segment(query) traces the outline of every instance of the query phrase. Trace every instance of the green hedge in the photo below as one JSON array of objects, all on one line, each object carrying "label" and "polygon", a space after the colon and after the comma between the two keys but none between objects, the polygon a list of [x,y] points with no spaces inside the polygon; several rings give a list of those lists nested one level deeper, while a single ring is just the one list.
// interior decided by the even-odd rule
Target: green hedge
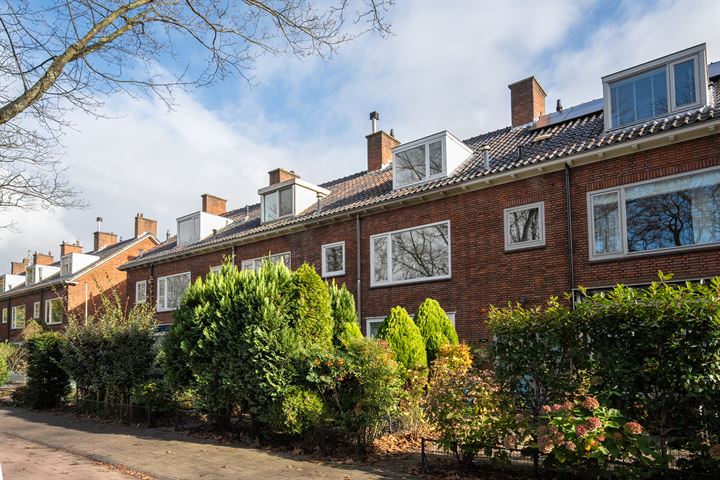
[{"label": "green hedge", "polygon": [[421,303],[413,319],[419,330],[425,344],[428,365],[437,358],[439,352],[442,347],[449,344],[454,345],[458,345],[458,337],[455,328],[445,312],[436,300],[428,298]]},{"label": "green hedge", "polygon": [[399,364],[409,371],[427,368],[427,357],[423,339],[417,326],[412,320],[406,310],[402,307],[396,305],[391,311],[381,325],[378,332],[378,338],[387,341],[391,349],[394,353]]},{"label": "green hedge", "polygon": [[70,391],[69,377],[62,365],[62,353],[64,341],[60,334],[52,332],[48,332],[35,335],[27,340],[28,356],[28,373],[27,391],[24,398],[27,405],[33,408],[52,408],[61,406],[65,397]]}]

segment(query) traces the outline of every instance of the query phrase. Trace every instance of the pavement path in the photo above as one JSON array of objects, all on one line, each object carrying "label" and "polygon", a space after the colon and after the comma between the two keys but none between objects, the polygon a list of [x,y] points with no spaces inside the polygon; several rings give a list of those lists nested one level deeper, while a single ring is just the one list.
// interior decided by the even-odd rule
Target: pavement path
[{"label": "pavement path", "polygon": [[108,466],[83,457],[10,436],[0,434],[0,466],[4,480],[45,480],[58,477],[72,479],[99,480],[132,480],[136,477],[129,476],[113,470]]},{"label": "pavement path", "polygon": [[[148,474],[160,480],[201,479],[205,480],[224,479],[248,480],[253,479],[294,479],[321,478],[350,480],[414,478],[403,472],[417,464],[418,459],[408,458],[403,460],[379,462],[371,465],[353,465],[328,463],[302,456],[257,449],[237,444],[221,445],[214,441],[181,435],[165,429],[148,429],[92,421],[65,414],[32,411],[9,407],[0,407],[0,434],[35,443],[112,465],[117,465]],[[65,476],[64,478],[93,478],[84,476]]]}]

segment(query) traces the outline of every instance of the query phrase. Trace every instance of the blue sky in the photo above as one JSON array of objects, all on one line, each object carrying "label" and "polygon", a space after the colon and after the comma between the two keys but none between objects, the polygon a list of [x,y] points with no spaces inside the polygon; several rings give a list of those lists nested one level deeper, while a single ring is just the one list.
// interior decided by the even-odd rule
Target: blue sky
[{"label": "blue sky", "polygon": [[105,114],[117,118],[97,119],[75,111],[68,116],[74,125],[64,138],[63,162],[69,167],[70,178],[93,206],[83,211],[15,212],[19,233],[0,232],[0,272],[7,271],[10,261],[19,259],[29,250],[57,252],[61,240],[78,241],[91,248],[96,215],[105,218],[104,228],[127,237],[132,235],[132,219],[137,211],[159,221],[159,236],[175,231],[175,218],[200,209],[200,194],[207,192],[227,198],[231,209],[258,201],[257,190],[267,184],[267,171],[280,166],[296,170],[304,179],[317,184],[365,169],[366,165],[365,136],[369,131],[368,112],[375,110],[381,113],[380,128],[393,129],[402,142],[447,129],[462,139],[508,125],[510,116],[508,84],[534,74],[548,93],[547,107],[550,111],[559,97],[566,107],[602,96],[602,76],[706,41],[709,61],[720,61],[720,1],[611,2],[521,1],[398,1],[389,13],[394,35],[385,40],[368,35],[344,46],[332,60],[266,56],[259,59],[252,86],[240,78],[177,96],[177,108],[170,112],[155,99],[132,99],[119,95],[105,99]]}]

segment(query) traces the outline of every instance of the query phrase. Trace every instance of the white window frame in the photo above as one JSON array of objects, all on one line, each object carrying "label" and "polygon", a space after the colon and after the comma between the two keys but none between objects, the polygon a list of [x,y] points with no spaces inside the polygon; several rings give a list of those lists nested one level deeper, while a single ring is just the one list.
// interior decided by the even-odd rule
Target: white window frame
[{"label": "white window frame", "polygon": [[[186,272],[158,277],[157,281],[156,300],[156,307],[157,312],[164,312],[173,311],[177,309],[177,307],[167,307],[167,279],[175,277],[186,276],[189,278],[188,287],[192,284],[192,276],[190,271]],[[166,304],[162,305],[160,304],[161,298],[163,298]],[[160,289],[161,281],[163,284],[163,290]],[[161,297],[161,291],[165,293]]]},{"label": "white window frame", "polygon": [[[147,302],[147,280],[142,280],[135,283],[135,304],[143,304]],[[140,301],[140,295],[139,295],[141,286],[142,288],[142,301]]]},{"label": "white window frame", "polygon": [[2,310],[1,324],[6,324],[8,321],[8,309],[7,307],[3,307]]},{"label": "white window frame", "polygon": [[[544,201],[542,201],[504,209],[504,225],[505,251],[514,251],[542,247],[546,245],[545,226],[545,220]],[[539,240],[524,241],[524,242],[512,244],[511,242],[510,229],[510,214],[519,211],[533,209],[538,207],[539,211],[538,225],[540,236]]]},{"label": "white window frame", "polygon": [[[393,182],[393,190],[397,189],[420,184],[439,178],[447,177],[447,153],[445,131],[437,134],[404,144],[393,149],[393,160],[392,164]],[[396,182],[397,176],[397,154],[420,147],[425,146],[425,178],[417,181],[400,185]],[[433,175],[430,174],[430,145],[439,142],[441,146],[442,168],[441,172]]]},{"label": "white window frame", "polygon": [[[715,171],[720,169],[720,167],[711,167],[674,175],[659,177],[644,181],[626,184],[604,189],[587,192],[586,197],[586,202],[588,230],[589,261],[596,261],[662,254],[666,253],[713,248],[719,246],[720,242],[705,243],[693,245],[680,246],[633,252],[628,252],[627,239],[627,217],[626,212],[625,189],[636,186]],[[594,218],[592,206],[592,200],[594,196],[617,192],[618,196],[619,209],[618,209],[620,233],[620,251],[606,254],[595,254],[595,233]]]},{"label": "white window frame", "polygon": [[[321,245],[321,264],[322,276],[323,278],[339,276],[345,275],[345,267],[346,255],[345,257],[346,250],[345,245],[345,241],[341,241],[332,243],[328,244]],[[338,271],[328,272],[325,252],[328,248],[342,246],[342,269]]]},{"label": "white window frame", "polygon": [[286,255],[289,257],[289,261],[290,265],[285,265],[291,270],[292,256],[290,251],[280,253],[267,255],[243,260],[241,263],[241,270],[251,270],[256,271],[255,266],[256,261],[261,260],[271,260],[276,257],[281,257]]},{"label": "white window frame", "polygon": [[[701,44],[649,62],[603,77],[605,131],[627,128],[649,122],[655,119],[665,117],[696,108],[707,104],[707,73],[706,44]],[[658,69],[665,67],[666,82],[668,103],[668,112],[649,118],[630,123],[619,125],[612,125],[612,113],[611,84],[634,77],[652,70]],[[680,106],[676,107],[674,73],[674,66],[694,58],[696,90],[696,103]]]},{"label": "white window frame", "polygon": [[45,323],[48,325],[56,325],[62,323],[62,317],[59,321],[54,321],[52,317],[52,304],[59,301],[62,305],[63,300],[62,297],[58,297],[46,300],[45,305]]},{"label": "white window frame", "polygon": [[[370,287],[383,287],[387,286],[438,281],[450,279],[452,276],[452,258],[451,223],[449,219],[442,221],[400,229],[370,236]],[[392,235],[400,233],[434,226],[446,224],[448,228],[448,273],[447,275],[400,280],[392,280]],[[374,244],[374,240],[380,237],[387,237],[387,280],[383,281],[376,281],[374,277],[375,253]]]},{"label": "white window frame", "polygon": [[[370,326],[374,323],[382,323],[386,317],[380,317],[374,316],[376,317],[366,317],[365,322],[366,329],[365,330],[365,336],[369,338],[374,338],[370,333],[371,331]],[[446,314],[450,320],[454,328],[456,327],[456,312],[454,311],[452,312],[446,312]],[[414,313],[408,315],[412,318],[414,317]]]},{"label": "white window frame", "polygon": [[[263,193],[261,196],[261,209],[262,223],[270,222],[293,216],[295,211],[296,199],[296,193],[295,184],[286,185],[269,192]],[[277,195],[278,216],[275,218],[270,220],[266,219],[265,210],[265,201],[266,197],[272,195]],[[279,196],[281,190],[285,190],[290,188],[291,194],[291,213],[284,215],[280,215],[280,200]]]},{"label": "white window frame", "polygon": [[41,302],[36,300],[33,304],[33,319],[35,320],[39,320],[41,315]]},{"label": "white window frame", "polygon": [[[10,329],[20,329],[24,328],[27,322],[27,310],[26,305],[18,305],[12,307],[11,314],[11,322]],[[23,312],[23,325],[18,327],[17,322],[17,311],[21,309]]]},{"label": "white window frame", "polygon": [[222,268],[222,265],[215,265],[217,266],[212,266],[209,268],[209,272],[212,273],[216,274],[219,273]]},{"label": "white window frame", "polygon": [[60,273],[62,276],[71,274],[72,272],[72,259],[71,255],[69,255],[61,259],[61,271]]}]

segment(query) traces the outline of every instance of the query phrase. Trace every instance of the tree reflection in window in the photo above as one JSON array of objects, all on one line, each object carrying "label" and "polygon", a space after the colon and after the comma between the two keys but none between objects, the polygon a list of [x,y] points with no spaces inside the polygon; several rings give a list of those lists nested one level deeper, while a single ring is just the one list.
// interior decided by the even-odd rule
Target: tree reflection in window
[{"label": "tree reflection in window", "polygon": [[610,192],[605,194],[595,195],[592,202],[594,239],[594,253],[599,255],[619,252],[621,248],[619,219],[619,192]]},{"label": "tree reflection in window", "polygon": [[396,281],[449,275],[449,246],[448,235],[449,231],[447,223],[392,234],[392,280]]},{"label": "tree reflection in window", "polygon": [[397,153],[396,158],[397,163],[396,170],[396,181],[397,185],[406,185],[423,180],[426,178],[426,169],[425,146],[421,146]]},{"label": "tree reflection in window", "polygon": [[511,244],[515,244],[540,240],[539,213],[539,206],[531,208],[513,211],[508,213],[510,240]]}]

